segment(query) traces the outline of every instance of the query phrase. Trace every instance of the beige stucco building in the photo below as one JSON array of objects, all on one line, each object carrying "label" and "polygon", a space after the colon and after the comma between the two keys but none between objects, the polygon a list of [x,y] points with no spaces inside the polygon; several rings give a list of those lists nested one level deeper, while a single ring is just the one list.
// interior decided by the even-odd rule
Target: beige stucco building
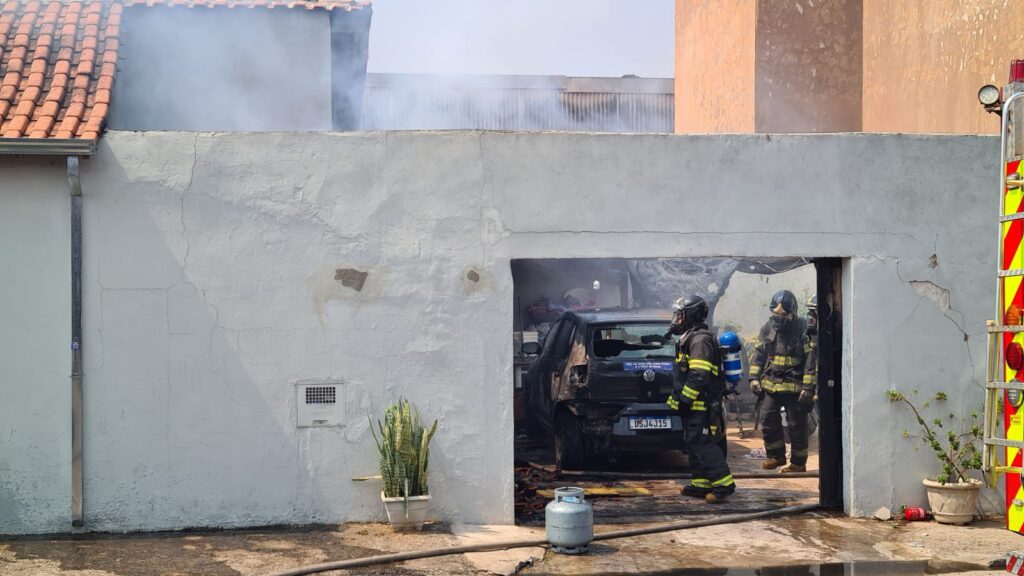
[{"label": "beige stucco building", "polygon": [[676,0],[676,131],[681,133],[782,132],[841,132],[848,131],[973,134],[997,132],[997,123],[977,104],[976,93],[981,84],[1005,84],[1010,60],[1024,57],[1024,32],[1015,30],[1024,19],[1024,2],[1017,0]]}]

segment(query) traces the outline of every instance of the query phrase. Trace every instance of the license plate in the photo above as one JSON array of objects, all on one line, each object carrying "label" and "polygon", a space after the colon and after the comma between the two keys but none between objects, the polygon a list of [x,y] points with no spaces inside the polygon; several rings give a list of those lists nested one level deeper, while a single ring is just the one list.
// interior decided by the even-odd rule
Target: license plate
[{"label": "license plate", "polygon": [[671,429],[671,419],[668,417],[642,417],[640,418],[630,418],[629,423],[629,430],[654,430]]}]

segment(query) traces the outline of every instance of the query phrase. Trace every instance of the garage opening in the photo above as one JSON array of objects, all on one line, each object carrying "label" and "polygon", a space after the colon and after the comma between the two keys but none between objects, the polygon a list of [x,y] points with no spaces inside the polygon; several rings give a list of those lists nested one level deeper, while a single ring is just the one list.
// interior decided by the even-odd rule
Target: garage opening
[{"label": "garage opening", "polygon": [[[543,510],[556,486],[574,485],[586,488],[594,506],[596,522],[609,524],[660,521],[679,517],[764,510],[811,502],[841,508],[840,381],[841,351],[839,297],[841,260],[835,259],[781,258],[677,258],[665,259],[513,259],[514,302],[513,363],[514,369],[516,516],[520,524],[542,524]],[[738,491],[724,503],[714,505],[679,493],[690,477],[690,464],[682,440],[682,416],[665,403],[672,389],[676,345],[667,336],[673,302],[682,295],[698,295],[708,303],[708,324],[716,337],[734,331],[741,343],[741,374],[722,403],[724,430],[716,438],[736,479]],[[770,315],[769,302],[782,289],[796,297],[799,331],[816,350],[817,396],[805,409],[808,442],[806,472],[780,473],[782,467],[767,470],[763,425],[770,409],[765,395],[755,395],[749,387],[751,354]],[[788,413],[781,411],[788,462],[793,458]],[[817,331],[808,328],[808,305],[813,300],[818,310]]]}]

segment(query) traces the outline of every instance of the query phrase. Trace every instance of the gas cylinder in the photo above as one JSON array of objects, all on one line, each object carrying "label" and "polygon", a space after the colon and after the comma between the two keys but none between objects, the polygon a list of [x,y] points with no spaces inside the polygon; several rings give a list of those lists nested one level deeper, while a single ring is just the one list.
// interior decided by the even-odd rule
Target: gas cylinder
[{"label": "gas cylinder", "polygon": [[728,383],[735,385],[739,383],[742,373],[741,353],[742,349],[741,340],[735,332],[729,331],[722,334],[719,338],[719,344],[722,358],[725,377]]},{"label": "gas cylinder", "polygon": [[591,504],[585,501],[584,489],[576,487],[561,487],[554,490],[554,500],[548,503],[545,509],[545,519],[546,537],[555,552],[566,554],[581,554],[586,552],[589,544],[593,539],[593,510]]}]

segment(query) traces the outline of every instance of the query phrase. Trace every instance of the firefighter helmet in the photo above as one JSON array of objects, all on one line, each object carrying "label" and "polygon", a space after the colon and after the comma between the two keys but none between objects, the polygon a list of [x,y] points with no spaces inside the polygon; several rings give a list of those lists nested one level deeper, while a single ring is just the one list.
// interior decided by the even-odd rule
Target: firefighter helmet
[{"label": "firefighter helmet", "polygon": [[708,306],[705,300],[699,296],[693,295],[678,298],[673,305],[673,310],[672,333],[677,334],[681,334],[695,325],[704,322],[707,316],[708,310]]},{"label": "firefighter helmet", "polygon": [[806,303],[806,307],[807,307],[809,312],[816,312],[817,308],[817,294],[811,296]]},{"label": "firefighter helmet", "polygon": [[778,329],[784,328],[792,321],[796,314],[798,306],[796,297],[790,290],[779,290],[772,298],[770,303],[771,321],[774,327]]}]

